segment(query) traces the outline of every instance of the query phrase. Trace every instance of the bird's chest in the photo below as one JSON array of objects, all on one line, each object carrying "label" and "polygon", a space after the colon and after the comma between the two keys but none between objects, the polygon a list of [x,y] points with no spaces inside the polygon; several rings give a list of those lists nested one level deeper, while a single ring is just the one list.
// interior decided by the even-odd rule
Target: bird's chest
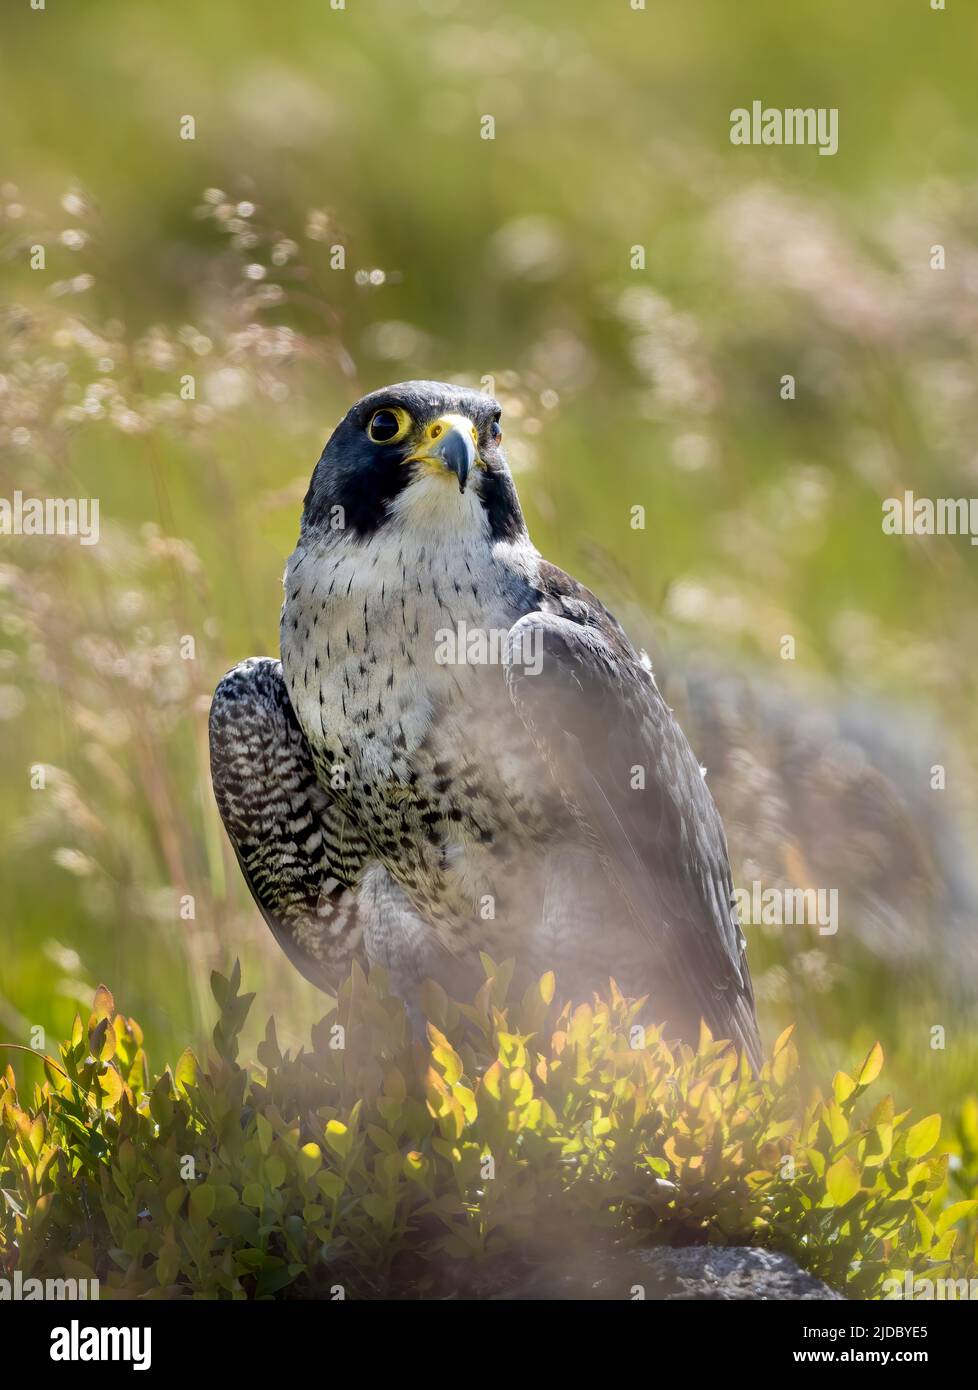
[{"label": "bird's chest", "polygon": [[537,790],[544,784],[536,754],[507,694],[503,662],[504,641],[516,614],[491,570],[467,557],[455,558],[451,572],[437,555],[401,555],[375,558],[356,554],[314,557],[304,565],[290,567],[282,625],[282,659],[290,696],[317,763],[320,778],[352,812],[385,857],[421,857],[428,867],[457,856],[462,846],[488,848],[521,824],[529,831],[539,814]]}]

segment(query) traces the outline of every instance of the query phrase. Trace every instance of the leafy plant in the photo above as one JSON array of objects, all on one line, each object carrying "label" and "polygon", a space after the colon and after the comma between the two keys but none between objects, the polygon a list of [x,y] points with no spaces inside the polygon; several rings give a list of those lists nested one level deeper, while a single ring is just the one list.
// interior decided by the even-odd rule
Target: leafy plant
[{"label": "leafy plant", "polygon": [[[640,1244],[758,1243],[789,1252],[810,1270],[855,1296],[878,1296],[884,1278],[967,1274],[975,1244],[975,1197],[949,1202],[948,1155],[939,1151],[940,1116],[911,1120],[887,1095],[868,1110],[863,1097],[878,1080],[884,1057],[877,1044],[852,1076],[839,1072],[826,1096],[800,1097],[795,1046],[787,1029],[758,1079],[730,1049],[704,1033],[698,1049],[671,1045],[639,1024],[641,1002],[624,999],[612,983],[609,998],[556,1009],[553,975],[546,975],[517,1001],[510,998],[512,966],[485,959],[486,980],[471,1004],[452,1001],[437,985],[426,985],[427,1047],[418,1041],[384,977],[354,970],[304,1050],[282,1054],[270,1019],[254,1069],[237,1064],[238,1038],[254,996],[240,993],[240,968],[211,979],[220,1014],[214,1033],[215,1056],[203,1067],[188,1049],[173,1068],[151,1075],[137,1022],[118,1013],[110,991],[100,986],[86,1027],[80,1019],[31,1097],[19,1100],[11,1066],[0,1081],[0,1260],[28,1276],[97,1275],[103,1297],[298,1297],[443,1296],[459,1288],[492,1292],[539,1259]],[[956,1162],[957,1188],[974,1192],[973,1151]],[[975,1104],[968,1101],[958,1130],[972,1135]]]}]

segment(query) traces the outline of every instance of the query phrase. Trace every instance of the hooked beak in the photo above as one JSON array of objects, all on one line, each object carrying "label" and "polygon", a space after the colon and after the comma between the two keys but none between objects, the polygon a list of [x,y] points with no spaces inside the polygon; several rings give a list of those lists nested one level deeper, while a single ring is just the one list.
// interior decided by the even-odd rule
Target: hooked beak
[{"label": "hooked beak", "polygon": [[427,426],[424,436],[425,444],[409,461],[426,463],[433,466],[437,472],[449,471],[457,477],[460,493],[464,493],[471,467],[477,456],[477,434],[472,420],[462,415],[449,414],[441,417]]}]

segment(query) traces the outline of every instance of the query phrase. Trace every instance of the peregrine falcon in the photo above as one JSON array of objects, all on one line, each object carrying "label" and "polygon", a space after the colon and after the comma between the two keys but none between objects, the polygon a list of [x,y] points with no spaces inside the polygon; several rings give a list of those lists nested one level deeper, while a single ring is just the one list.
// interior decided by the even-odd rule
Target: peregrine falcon
[{"label": "peregrine falcon", "polygon": [[230,671],[217,687],[210,714],[211,769],[217,804],[246,881],[269,927],[298,969],[321,988],[332,989],[354,961],[382,965],[411,1012],[426,977],[462,998],[480,974],[479,953],[513,959],[527,979],[553,967],[562,997],[580,999],[614,980],[629,997],[648,995],[650,1017],[673,1035],[695,1041],[703,1019],[715,1037],[733,1040],[756,1068],[761,1059],[752,985],[734,901],[724,830],[701,768],[649,669],[613,616],[591,592],[541,556],[530,540],[501,444],[500,407],[489,395],[442,383],[415,380],[376,391],[354,404],[327,442],[305,497],[299,539],[285,571],[280,661],[252,657]]}]

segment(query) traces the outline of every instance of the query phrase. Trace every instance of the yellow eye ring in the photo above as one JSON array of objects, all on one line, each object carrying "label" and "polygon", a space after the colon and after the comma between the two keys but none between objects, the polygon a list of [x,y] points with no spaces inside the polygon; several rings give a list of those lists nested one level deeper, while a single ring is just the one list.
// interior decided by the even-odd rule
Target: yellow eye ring
[{"label": "yellow eye ring", "polygon": [[411,423],[408,413],[400,407],[383,407],[374,413],[367,427],[367,433],[372,442],[380,444],[390,444],[398,441],[406,435]]}]

